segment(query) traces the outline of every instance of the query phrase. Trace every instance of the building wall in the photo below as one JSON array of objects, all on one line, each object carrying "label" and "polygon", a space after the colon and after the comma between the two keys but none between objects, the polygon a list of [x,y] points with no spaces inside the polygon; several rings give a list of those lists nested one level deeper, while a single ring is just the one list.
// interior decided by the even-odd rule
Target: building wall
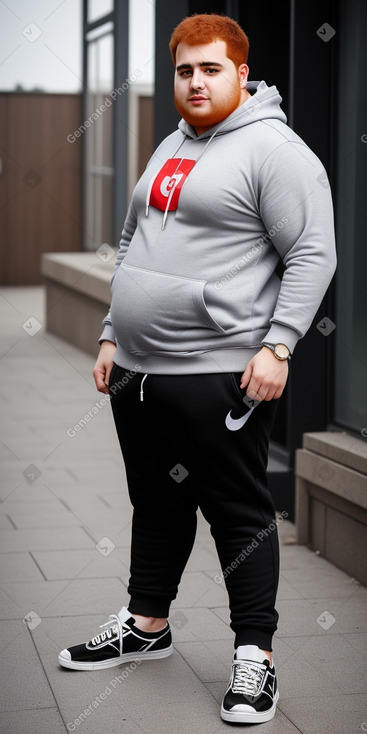
[{"label": "building wall", "polygon": [[66,139],[81,125],[82,113],[82,100],[81,95],[2,93],[0,97],[0,131],[2,172],[0,176],[0,229],[2,237],[2,254],[0,262],[0,285],[33,285],[41,283],[40,259],[42,252],[60,252],[77,251],[82,248],[82,137],[76,138],[72,144]]}]

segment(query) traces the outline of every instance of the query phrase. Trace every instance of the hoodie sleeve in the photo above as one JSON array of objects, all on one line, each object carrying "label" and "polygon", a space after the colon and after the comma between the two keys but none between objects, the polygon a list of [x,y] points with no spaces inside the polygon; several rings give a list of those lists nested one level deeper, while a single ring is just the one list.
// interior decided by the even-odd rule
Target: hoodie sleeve
[{"label": "hoodie sleeve", "polygon": [[[117,271],[125,256],[137,225],[137,219],[136,214],[132,202],[127,213],[122,232],[118,251],[110,284],[112,284]],[[110,310],[102,322],[104,328],[99,340],[99,344],[106,340],[116,342],[115,335],[111,320]]]},{"label": "hoodie sleeve", "polygon": [[[336,255],[333,209],[330,187],[324,167],[315,154],[303,143],[287,141],[274,149],[262,165],[259,175],[259,201],[261,218],[285,267],[274,312],[270,320],[271,327],[262,342],[285,343],[292,353],[298,340],[306,334],[312,322],[335,272],[337,262]],[[285,222],[282,229],[276,224],[281,221]]]}]

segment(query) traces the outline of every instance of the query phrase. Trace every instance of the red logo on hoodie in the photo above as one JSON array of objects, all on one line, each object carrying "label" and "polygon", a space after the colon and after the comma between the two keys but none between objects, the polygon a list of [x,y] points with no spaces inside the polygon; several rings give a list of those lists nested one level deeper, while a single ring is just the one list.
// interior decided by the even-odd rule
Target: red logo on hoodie
[{"label": "red logo on hoodie", "polygon": [[185,180],[195,164],[196,160],[186,159],[175,158],[168,159],[159,172],[154,180],[150,193],[149,204],[162,211],[171,211],[177,209],[180,193]]}]

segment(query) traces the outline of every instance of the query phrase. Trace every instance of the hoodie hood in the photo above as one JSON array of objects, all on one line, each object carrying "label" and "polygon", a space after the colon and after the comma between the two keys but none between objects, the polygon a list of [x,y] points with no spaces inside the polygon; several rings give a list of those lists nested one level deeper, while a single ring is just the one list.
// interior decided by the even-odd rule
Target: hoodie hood
[{"label": "hoodie hood", "polygon": [[284,123],[288,122],[286,116],[280,106],[282,99],[275,85],[268,87],[265,81],[253,81],[247,83],[247,90],[251,93],[251,98],[247,99],[244,103],[234,110],[232,114],[212,128],[199,136],[196,133],[195,129],[182,118],[178,124],[178,127],[185,137],[202,141],[212,138],[215,136],[226,133],[261,120],[270,119],[277,119]]}]

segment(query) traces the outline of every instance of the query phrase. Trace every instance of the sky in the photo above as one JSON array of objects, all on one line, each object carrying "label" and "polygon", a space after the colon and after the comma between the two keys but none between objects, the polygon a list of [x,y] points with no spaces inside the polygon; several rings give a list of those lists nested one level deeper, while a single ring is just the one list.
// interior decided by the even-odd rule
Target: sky
[{"label": "sky", "polygon": [[[47,92],[79,93],[82,87],[82,0],[0,0],[0,91],[12,91],[18,85],[28,92],[38,87]],[[139,83],[153,84],[154,79],[154,2],[150,0],[130,0],[130,27],[129,74],[138,68],[142,71]],[[93,0],[94,5],[110,5],[109,0]]]}]

